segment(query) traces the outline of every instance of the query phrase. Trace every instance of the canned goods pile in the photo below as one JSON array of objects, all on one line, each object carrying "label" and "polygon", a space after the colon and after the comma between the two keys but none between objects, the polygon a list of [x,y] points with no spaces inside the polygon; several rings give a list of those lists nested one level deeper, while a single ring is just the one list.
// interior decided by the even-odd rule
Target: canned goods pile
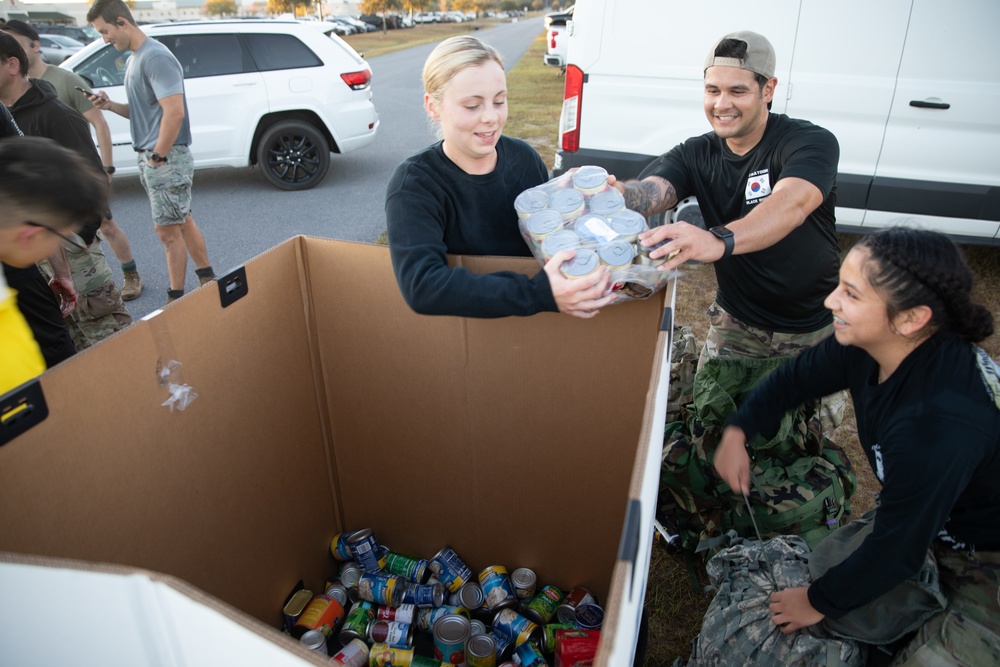
[{"label": "canned goods pile", "polygon": [[572,249],[576,251],[574,258],[562,264],[561,271],[569,278],[583,278],[593,275],[603,265],[611,270],[610,290],[617,293],[613,303],[646,298],[665,287],[670,276],[656,269],[664,260],[649,258],[650,249],[639,243],[638,235],[649,228],[646,220],[641,214],[626,208],[624,198],[618,190],[608,185],[608,171],[596,166],[584,166],[521,193],[514,201],[521,233],[534,255],[543,265],[559,250]]},{"label": "canned goods pile", "polygon": [[[330,664],[353,667],[435,667],[453,665],[460,667],[542,667],[561,656],[594,655],[604,614],[594,594],[580,586],[565,594],[553,585],[538,587],[535,572],[525,567],[508,572],[505,566],[490,565],[477,574],[447,545],[429,560],[410,557],[381,546],[370,529],[335,535],[330,546],[331,555],[338,561],[338,572],[326,582],[323,593],[317,594],[302,588],[291,595],[284,606],[285,630],[309,648],[330,657]],[[578,657],[565,665],[584,663]]]}]

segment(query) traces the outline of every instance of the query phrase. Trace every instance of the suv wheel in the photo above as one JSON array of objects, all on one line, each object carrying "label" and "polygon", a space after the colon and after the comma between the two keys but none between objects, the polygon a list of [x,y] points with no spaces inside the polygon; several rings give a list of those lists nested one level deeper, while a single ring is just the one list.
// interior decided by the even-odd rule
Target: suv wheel
[{"label": "suv wheel", "polygon": [[298,121],[284,121],[276,124],[265,131],[258,146],[257,153],[258,164],[267,180],[277,187],[286,190],[303,190],[311,188],[318,184],[325,176],[330,164],[330,149],[326,138],[311,125]]}]

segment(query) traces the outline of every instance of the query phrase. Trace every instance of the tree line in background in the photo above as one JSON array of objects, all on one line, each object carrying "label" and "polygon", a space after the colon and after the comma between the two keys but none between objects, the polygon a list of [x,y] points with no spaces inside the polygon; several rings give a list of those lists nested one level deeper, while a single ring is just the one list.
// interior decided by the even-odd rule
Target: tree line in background
[{"label": "tree line in background", "polygon": [[[359,11],[365,15],[398,13],[411,14],[439,11],[451,11],[476,12],[478,16],[488,11],[509,12],[523,9],[536,10],[548,9],[552,4],[552,0],[362,0],[358,5]],[[290,13],[298,15],[317,13],[313,11],[318,2],[314,0],[267,0],[267,10],[269,14],[277,14]],[[205,7],[206,13],[211,16],[233,16],[239,14],[239,6],[235,0],[207,0]],[[327,7],[333,14],[339,3],[335,0],[328,0]]]}]

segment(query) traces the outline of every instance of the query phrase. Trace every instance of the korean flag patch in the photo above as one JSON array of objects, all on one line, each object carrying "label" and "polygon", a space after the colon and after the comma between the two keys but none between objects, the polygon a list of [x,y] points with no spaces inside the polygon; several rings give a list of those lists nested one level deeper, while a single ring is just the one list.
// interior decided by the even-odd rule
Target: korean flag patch
[{"label": "korean flag patch", "polygon": [[768,172],[765,170],[761,172],[756,172],[748,179],[745,192],[745,196],[747,203],[751,203],[769,195],[771,193],[771,189]]}]

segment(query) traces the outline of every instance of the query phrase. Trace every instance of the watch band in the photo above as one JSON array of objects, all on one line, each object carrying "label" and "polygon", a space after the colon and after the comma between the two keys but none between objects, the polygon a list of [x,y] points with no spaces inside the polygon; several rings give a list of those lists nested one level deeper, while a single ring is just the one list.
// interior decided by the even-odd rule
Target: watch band
[{"label": "watch band", "polygon": [[725,259],[731,256],[733,253],[735,245],[735,240],[733,232],[724,225],[721,225],[710,228],[709,230],[712,234],[723,241],[725,245],[723,256],[719,259]]},{"label": "watch band", "polygon": [[117,168],[113,165],[107,165],[109,166],[104,166],[104,172],[110,175],[115,173]]}]

